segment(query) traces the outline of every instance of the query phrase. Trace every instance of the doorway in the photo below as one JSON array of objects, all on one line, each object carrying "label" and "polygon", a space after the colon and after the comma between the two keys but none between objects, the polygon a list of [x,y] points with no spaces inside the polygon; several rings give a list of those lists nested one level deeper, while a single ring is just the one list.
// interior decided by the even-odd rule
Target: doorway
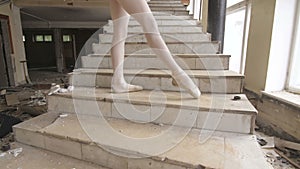
[{"label": "doorway", "polygon": [[10,29],[9,20],[8,16],[2,15],[0,15],[0,88],[12,86],[14,85],[14,79],[13,68],[11,59],[11,55],[13,52],[11,46],[12,48],[11,34]]}]

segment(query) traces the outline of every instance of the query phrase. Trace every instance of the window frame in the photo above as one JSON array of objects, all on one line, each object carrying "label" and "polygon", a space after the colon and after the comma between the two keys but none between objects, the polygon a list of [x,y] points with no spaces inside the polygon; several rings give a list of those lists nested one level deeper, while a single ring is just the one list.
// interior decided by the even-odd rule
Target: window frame
[{"label": "window frame", "polygon": [[[72,35],[68,34],[63,34],[62,39],[63,43],[71,43],[72,41]],[[65,41],[64,37],[67,36],[69,37],[69,39]]]},{"label": "window frame", "polygon": [[[33,37],[33,42],[38,43],[52,43],[53,41],[53,35],[51,34],[34,34]],[[51,37],[51,40],[46,40],[46,38],[44,37],[49,36]],[[42,36],[42,40],[37,40],[38,35],[39,36]]]},{"label": "window frame", "polygon": [[243,36],[241,40],[242,42],[240,53],[240,57],[239,70],[234,70],[242,74],[244,74],[245,70],[247,47],[248,43],[249,31],[250,23],[251,9],[252,5],[250,0],[241,0],[236,3],[232,4],[229,7],[227,4],[226,13],[226,18],[232,14],[234,14],[243,10],[245,10],[244,22],[243,27]]},{"label": "window frame", "polygon": [[[291,81],[293,73],[292,74],[294,67],[293,63],[295,62],[296,58],[296,57],[300,57],[300,55],[298,56],[296,56],[296,51],[297,45],[300,45],[300,11],[300,2],[298,1],[297,0],[297,5],[296,9],[294,26],[293,35],[292,43],[291,48],[289,65],[287,74],[286,86],[286,90],[289,92],[300,94],[300,85],[298,89],[298,87],[292,86]],[[297,44],[297,40],[298,42],[299,44]]]}]

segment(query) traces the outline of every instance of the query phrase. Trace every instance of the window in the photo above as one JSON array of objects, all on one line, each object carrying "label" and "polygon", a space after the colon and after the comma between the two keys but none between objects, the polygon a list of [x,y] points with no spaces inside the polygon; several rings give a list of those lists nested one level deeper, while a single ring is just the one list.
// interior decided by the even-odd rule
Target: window
[{"label": "window", "polygon": [[227,3],[227,12],[225,29],[224,46],[224,53],[231,54],[229,69],[239,73],[244,74],[245,60],[247,44],[249,26],[250,18],[250,6],[248,2],[249,1],[235,0],[228,0]]},{"label": "window", "polygon": [[35,35],[35,37],[34,41],[37,42],[43,42],[44,41],[43,36],[44,35]]},{"label": "window", "polygon": [[24,35],[22,37],[24,43],[26,40],[26,39]]},{"label": "window", "polygon": [[[300,14],[299,9],[298,12],[295,27],[295,37],[293,46],[291,62],[290,63],[290,71],[288,85],[287,87],[289,91],[293,92],[300,93],[300,68],[299,70],[300,64],[300,48],[299,50],[300,42],[300,29],[299,31],[300,25]],[[299,7],[298,10],[300,7],[300,5],[297,6]]]},{"label": "window", "polygon": [[52,35],[44,35],[44,41],[47,42],[52,42]]},{"label": "window", "polygon": [[34,37],[34,41],[37,42],[52,42],[52,35],[35,35]]},{"label": "window", "polygon": [[72,40],[71,35],[63,35],[63,42],[71,42]]}]

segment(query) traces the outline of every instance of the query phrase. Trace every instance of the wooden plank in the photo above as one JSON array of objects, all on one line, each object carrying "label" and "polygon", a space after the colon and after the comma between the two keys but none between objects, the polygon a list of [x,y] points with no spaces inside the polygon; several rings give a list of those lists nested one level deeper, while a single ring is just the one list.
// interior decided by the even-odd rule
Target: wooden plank
[{"label": "wooden plank", "polygon": [[[1,31],[1,27],[0,29],[0,87],[5,87],[9,86],[7,72],[6,70],[5,55],[3,51],[2,53],[3,49],[3,45]],[[1,26],[1,22],[0,25]]]},{"label": "wooden plank", "polygon": [[11,86],[15,85],[14,72],[13,64],[11,54],[13,53],[13,49],[12,42],[10,26],[9,19],[0,19],[1,24],[0,25],[1,26],[0,29],[2,29],[2,33],[3,43],[4,53],[6,62],[8,77],[10,87]]},{"label": "wooden plank", "polygon": [[18,95],[16,94],[8,94],[10,95],[5,95],[7,105],[10,106],[15,105],[20,103],[18,97]]},{"label": "wooden plank", "polygon": [[275,146],[281,148],[279,147],[284,147],[300,151],[300,144],[292,142],[277,138],[275,138]]}]

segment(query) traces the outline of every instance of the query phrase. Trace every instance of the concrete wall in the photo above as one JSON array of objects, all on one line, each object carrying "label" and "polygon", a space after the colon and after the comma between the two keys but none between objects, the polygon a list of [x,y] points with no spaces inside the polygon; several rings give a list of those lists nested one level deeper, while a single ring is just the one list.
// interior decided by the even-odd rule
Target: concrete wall
[{"label": "concrete wall", "polygon": [[[44,29],[37,28],[33,29],[24,29],[24,34],[26,39],[25,44],[26,50],[26,54],[28,61],[28,66],[31,70],[31,68],[41,68],[56,67],[55,45],[54,38],[54,29]],[[78,56],[82,48],[90,37],[99,29],[62,29],[62,35],[75,35],[76,54],[76,58]],[[70,68],[74,67],[75,60],[73,54],[73,42],[68,42],[63,44],[63,54],[65,61],[65,67]],[[52,35],[52,42],[34,42],[33,39],[35,35]],[[89,54],[92,52],[90,50]]]},{"label": "concrete wall", "polygon": [[259,94],[259,92],[265,89],[267,74],[271,42],[272,33],[274,16],[275,6],[276,0],[253,0],[252,5],[250,25],[248,42],[247,55],[245,69],[245,88],[249,90]]},{"label": "concrete wall", "polygon": [[[34,68],[57,67],[56,66],[55,48],[53,34],[53,30],[49,29],[41,30],[30,30],[24,29],[24,34],[26,39],[25,44],[27,60],[29,69]],[[52,35],[52,42],[35,42],[33,39],[35,35]]]},{"label": "concrete wall", "polygon": [[21,25],[20,12],[19,8],[18,8],[14,6],[10,6],[10,4],[5,4],[7,5],[0,6],[0,14],[4,15],[8,15],[10,24],[12,39],[12,47],[14,52],[12,55],[13,69],[15,81],[15,85],[17,85],[22,84],[26,82],[23,69],[23,65],[19,62],[25,60],[26,60],[25,51],[22,36],[22,29]]}]

